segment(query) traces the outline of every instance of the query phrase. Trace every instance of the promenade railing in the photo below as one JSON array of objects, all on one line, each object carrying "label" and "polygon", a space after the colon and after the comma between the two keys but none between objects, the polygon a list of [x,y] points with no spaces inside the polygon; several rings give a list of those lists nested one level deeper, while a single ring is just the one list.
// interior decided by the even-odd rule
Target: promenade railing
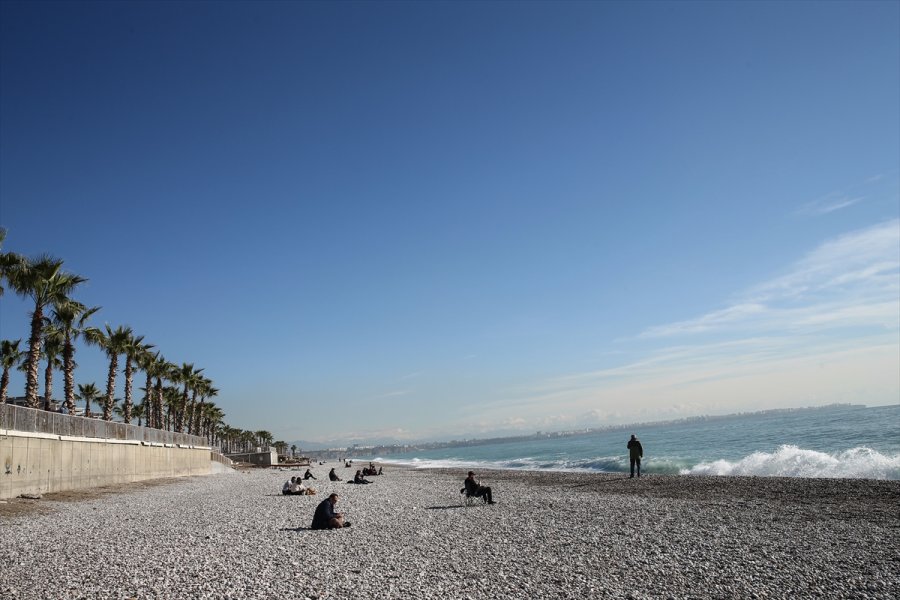
[{"label": "promenade railing", "polygon": [[44,433],[64,436],[109,439],[114,440],[134,440],[151,443],[176,444],[184,446],[211,446],[205,437],[127,424],[34,409],[4,403],[0,405],[0,428],[24,432]]}]

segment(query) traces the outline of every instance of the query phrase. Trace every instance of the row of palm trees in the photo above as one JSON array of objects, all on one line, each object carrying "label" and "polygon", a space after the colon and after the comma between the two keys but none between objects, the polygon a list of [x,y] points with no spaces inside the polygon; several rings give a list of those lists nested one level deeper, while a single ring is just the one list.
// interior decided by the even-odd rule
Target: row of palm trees
[{"label": "row of palm trees", "polygon": [[[60,369],[64,377],[64,411],[74,416],[76,399],[85,401],[85,416],[92,416],[91,403],[99,404],[105,421],[112,420],[116,402],[115,393],[120,358],[124,356],[124,398],[120,408],[115,409],[124,423],[130,423],[134,419],[154,428],[224,439],[238,439],[235,430],[223,424],[224,412],[211,401],[220,392],[200,369],[189,363],[175,364],[168,361],[149,343],[127,326],[112,327],[107,324],[103,328],[87,326],[89,320],[101,307],[89,307],[73,298],[73,292],[87,279],[63,270],[63,261],[48,255],[30,258],[1,250],[7,232],[0,228],[0,297],[4,294],[6,285],[15,293],[32,301],[34,306],[30,322],[30,334],[26,348],[20,348],[21,340],[0,340],[0,364],[3,373],[0,382],[0,404],[7,401],[10,369],[18,368],[26,373],[25,402],[28,407],[41,408],[38,393],[40,363],[44,360],[44,408],[49,410],[53,391],[53,372]],[[79,340],[102,349],[109,361],[105,395],[92,383],[75,385],[75,344]],[[136,405],[133,396],[133,381],[137,371],[143,372],[146,377],[142,404]],[[246,432],[259,441],[258,432]]]}]

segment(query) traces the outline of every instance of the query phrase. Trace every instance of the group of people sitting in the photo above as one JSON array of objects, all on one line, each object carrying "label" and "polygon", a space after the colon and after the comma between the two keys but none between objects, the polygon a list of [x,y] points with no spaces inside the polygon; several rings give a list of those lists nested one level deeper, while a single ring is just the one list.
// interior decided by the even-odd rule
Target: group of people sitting
[{"label": "group of people sitting", "polygon": [[362,468],[362,476],[374,476],[381,475],[383,467],[376,469],[374,463],[370,462],[368,467]]},{"label": "group of people sitting", "polygon": [[353,480],[348,480],[347,483],[350,484],[368,484],[372,482],[364,478],[362,470],[357,470]]},{"label": "group of people sitting", "polygon": [[[383,474],[383,467],[378,467],[376,470],[374,463],[370,463],[369,466],[362,469],[358,469],[353,479],[347,481],[347,483],[364,484],[372,483],[364,478],[367,476],[375,476]],[[337,474],[333,466],[329,472],[329,481],[343,481]]]},{"label": "group of people sitting", "polygon": [[317,493],[313,488],[304,486],[300,477],[291,477],[291,479],[285,482],[282,489],[282,495],[313,495]]},{"label": "group of people sitting", "polygon": [[[344,527],[350,527],[351,523],[344,518],[344,513],[340,513],[335,510],[339,495],[333,493],[320,502],[316,509],[310,529],[340,529]],[[466,479],[464,486],[459,492],[475,498],[481,498],[488,504],[496,504],[490,487],[481,485],[475,480],[475,471],[469,471],[469,475]],[[346,483],[370,483],[363,478],[363,469],[358,469],[353,480]],[[332,468],[328,475],[332,481],[341,481]],[[370,463],[370,469],[374,471],[375,465]],[[376,474],[381,475],[380,468]]]}]

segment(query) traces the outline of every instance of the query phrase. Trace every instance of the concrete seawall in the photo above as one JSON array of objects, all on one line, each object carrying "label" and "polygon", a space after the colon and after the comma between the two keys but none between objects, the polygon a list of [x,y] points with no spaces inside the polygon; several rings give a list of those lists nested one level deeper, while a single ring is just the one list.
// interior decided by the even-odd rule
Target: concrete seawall
[{"label": "concrete seawall", "polygon": [[45,433],[0,429],[0,499],[13,498],[23,494],[36,494],[83,489],[159,478],[211,474],[211,447],[138,441],[67,436]]}]

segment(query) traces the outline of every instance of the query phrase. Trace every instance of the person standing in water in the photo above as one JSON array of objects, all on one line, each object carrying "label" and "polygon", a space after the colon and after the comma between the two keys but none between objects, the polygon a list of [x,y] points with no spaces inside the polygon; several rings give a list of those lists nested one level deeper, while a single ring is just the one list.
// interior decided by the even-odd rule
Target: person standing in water
[{"label": "person standing in water", "polygon": [[627,444],[627,447],[629,451],[630,460],[631,478],[634,478],[635,474],[635,466],[637,466],[637,475],[640,479],[640,472],[641,460],[643,453],[642,446],[640,442],[633,433]]}]

